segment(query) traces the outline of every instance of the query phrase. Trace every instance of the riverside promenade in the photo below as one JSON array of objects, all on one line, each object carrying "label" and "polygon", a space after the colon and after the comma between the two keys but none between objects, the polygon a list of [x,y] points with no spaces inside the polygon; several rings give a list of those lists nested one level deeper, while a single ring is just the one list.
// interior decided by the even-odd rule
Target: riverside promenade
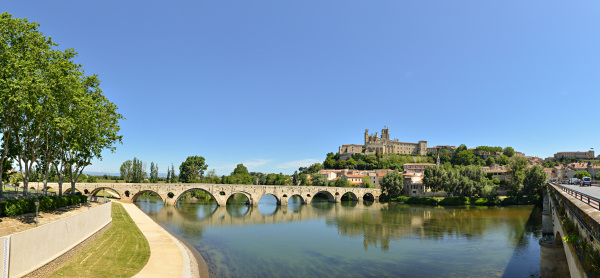
[{"label": "riverside promenade", "polygon": [[189,250],[177,239],[170,234],[143,212],[135,205],[135,204],[119,202],[121,203],[134,222],[139,228],[148,241],[150,248],[150,257],[148,262],[140,272],[133,277],[180,277],[184,278],[193,277],[200,277],[196,260]]}]

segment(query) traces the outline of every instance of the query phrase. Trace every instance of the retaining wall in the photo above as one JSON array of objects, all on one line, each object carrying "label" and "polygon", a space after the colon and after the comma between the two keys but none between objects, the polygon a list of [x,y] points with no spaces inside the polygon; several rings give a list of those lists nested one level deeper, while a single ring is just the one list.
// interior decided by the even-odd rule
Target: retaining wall
[{"label": "retaining wall", "polygon": [[32,229],[4,237],[0,237],[0,257],[3,261],[0,265],[0,277],[21,277],[41,267],[55,259],[71,249],[98,231],[108,224],[112,222],[111,213],[111,202],[90,209],[78,214]]}]

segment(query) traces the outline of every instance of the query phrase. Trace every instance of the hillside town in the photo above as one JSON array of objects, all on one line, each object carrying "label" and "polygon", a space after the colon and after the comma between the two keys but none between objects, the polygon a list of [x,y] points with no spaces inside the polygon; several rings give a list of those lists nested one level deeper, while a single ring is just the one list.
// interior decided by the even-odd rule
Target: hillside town
[{"label": "hillside town", "polygon": [[[427,147],[427,141],[422,140],[417,143],[402,142],[397,139],[390,139],[389,127],[384,127],[380,133],[370,134],[368,128],[364,134],[364,144],[344,144],[338,148],[339,160],[350,160],[356,154],[364,155],[393,154],[410,156],[416,161],[419,156],[432,156],[437,158],[437,163],[423,163],[415,162],[402,164],[402,169],[398,169],[403,174],[407,197],[424,197],[433,196],[432,189],[423,184],[425,168],[429,166],[441,166],[439,155],[440,151],[447,151],[454,154],[458,148],[450,145],[440,145],[432,147]],[[580,151],[557,152],[554,156],[543,159],[535,156],[527,156],[521,152],[515,151],[513,156],[520,156],[527,159],[527,169],[539,164],[546,172],[548,180],[566,180],[573,179],[578,172],[586,171],[594,181],[600,171],[600,166],[595,164],[600,158],[594,156],[594,150],[579,152]],[[322,169],[317,172],[331,182],[341,179],[347,179],[352,186],[363,187],[367,180],[377,188],[381,188],[379,182],[382,177],[395,170],[386,169],[360,170],[356,169]],[[481,169],[486,173],[489,179],[497,179],[503,184],[510,180],[508,166],[497,163],[489,163],[489,165],[480,165]],[[483,160],[492,161],[501,161],[502,151],[488,151],[481,148],[471,148],[468,150]]]}]

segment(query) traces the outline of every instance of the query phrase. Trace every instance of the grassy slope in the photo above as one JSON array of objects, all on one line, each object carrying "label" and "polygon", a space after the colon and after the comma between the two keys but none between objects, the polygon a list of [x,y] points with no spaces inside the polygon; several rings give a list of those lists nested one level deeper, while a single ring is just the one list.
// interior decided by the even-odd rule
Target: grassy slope
[{"label": "grassy slope", "polygon": [[73,258],[64,264],[55,272],[49,277],[131,277],[140,271],[147,263],[150,255],[150,251],[148,243],[146,239],[127,213],[121,204],[112,202],[112,227]]}]

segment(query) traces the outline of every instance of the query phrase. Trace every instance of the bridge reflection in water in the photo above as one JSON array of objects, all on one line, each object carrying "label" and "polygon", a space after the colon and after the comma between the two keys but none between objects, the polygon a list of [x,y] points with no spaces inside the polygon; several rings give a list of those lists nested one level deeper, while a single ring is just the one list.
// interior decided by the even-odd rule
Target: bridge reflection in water
[{"label": "bridge reflection in water", "polygon": [[407,277],[417,276],[430,277],[444,276],[475,277],[504,276],[509,277],[530,277],[539,275],[539,220],[539,211],[534,211],[532,206],[518,206],[498,208],[449,208],[365,202],[343,202],[339,203],[317,202],[302,204],[290,200],[289,206],[278,206],[274,199],[267,202],[259,202],[257,206],[237,205],[218,206],[214,204],[180,203],[176,206],[164,206],[159,202],[144,201],[136,203],[154,219],[168,230],[194,245],[207,260],[214,276],[265,276],[269,277],[286,276],[330,276],[334,273],[342,273],[348,277],[381,276],[395,276],[401,273]]}]

